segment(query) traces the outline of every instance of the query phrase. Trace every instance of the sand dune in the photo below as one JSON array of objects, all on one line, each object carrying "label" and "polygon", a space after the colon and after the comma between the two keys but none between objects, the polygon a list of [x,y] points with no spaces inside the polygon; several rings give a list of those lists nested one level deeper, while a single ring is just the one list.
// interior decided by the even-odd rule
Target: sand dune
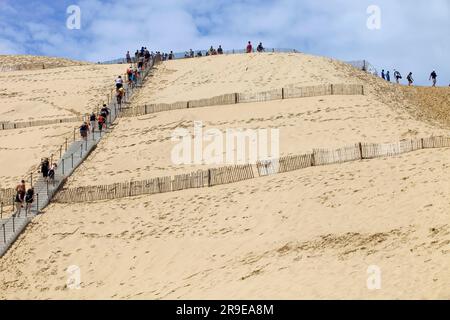
[{"label": "sand dune", "polygon": [[[71,205],[53,204],[34,220],[0,261],[0,298],[66,298],[235,299],[328,299],[332,298],[383,299],[450,299],[450,234],[448,193],[450,188],[449,164],[450,148],[421,150],[391,158],[359,161],[336,165],[317,167],[215,187],[109,201]],[[367,89],[365,96],[332,96],[172,111],[135,118],[120,119],[113,132],[102,141],[95,152],[75,173],[67,185],[104,184],[192,170],[192,166],[173,166],[169,161],[171,147],[170,134],[177,127],[191,128],[193,120],[202,120],[207,129],[281,127],[281,154],[295,154],[319,147],[330,147],[357,142],[390,142],[405,138],[443,134],[448,135],[448,131],[432,124],[442,123],[436,112],[425,112],[417,99],[409,98],[403,87],[389,84],[342,63],[302,54],[252,54],[174,61],[161,64],[151,80],[134,100],[134,104],[205,98],[229,92],[262,91],[292,84],[305,85],[337,83],[363,83]],[[81,269],[81,290],[67,289],[67,268],[74,265]],[[381,290],[369,290],[367,286],[367,268],[374,265],[381,270]],[[77,74],[77,67],[85,77],[95,77],[96,66],[76,67],[69,77]],[[79,98],[74,95],[67,99],[75,113],[83,111]],[[55,111],[43,107],[37,111],[54,115]],[[445,91],[438,101],[445,101]],[[430,99],[421,99],[426,106]],[[416,119],[426,119],[429,123],[420,122]]]},{"label": "sand dune", "polygon": [[54,68],[87,65],[91,63],[56,57],[41,56],[25,55],[0,55],[0,71],[28,70],[37,69],[47,69]]},{"label": "sand dune", "polygon": [[[445,200],[450,184],[446,160],[450,155],[450,149],[424,150],[399,157],[320,167],[213,188],[79,205],[53,205],[37,218],[0,262],[2,278],[0,296],[4,298],[139,298],[163,299],[178,298],[197,299],[320,298],[362,298],[366,299],[393,298],[448,299],[450,279],[450,247],[449,202]],[[81,268],[82,290],[65,289],[67,275],[66,270],[72,264]],[[382,282],[381,289],[372,291],[367,288],[367,269],[372,264],[381,268]]]},{"label": "sand dune", "polygon": [[351,76],[355,69],[350,66],[327,58],[318,57],[297,53],[266,53],[264,54],[236,55],[214,56],[199,58],[168,61],[159,65],[149,83],[134,101],[138,104],[151,103],[167,103],[205,98],[229,93],[242,92],[257,92],[286,87],[290,85],[304,86],[335,83],[359,83],[363,81]]},{"label": "sand dune", "polygon": [[[104,102],[107,94],[114,84],[114,79],[125,71],[125,65],[97,65],[86,64],[51,69],[18,71],[0,73],[0,80],[3,84],[0,94],[0,122],[16,122],[36,120],[59,119],[89,113]],[[32,167],[38,165],[42,157],[49,156],[60,145],[64,143],[66,136],[72,136],[73,128],[79,126],[79,122],[70,123],[0,131],[0,187],[15,187],[17,181],[25,177]],[[1,58],[8,61],[24,61],[22,57],[11,56]],[[77,63],[65,63],[65,59],[61,59],[59,66],[73,65]],[[35,60],[31,56],[30,61],[41,61],[39,56]]]},{"label": "sand dune", "polygon": [[15,187],[19,181],[27,176],[31,169],[38,166],[42,157],[49,157],[52,153],[59,156],[59,151],[57,152],[58,147],[65,143],[65,138],[69,138],[73,137],[73,129],[76,124],[60,124],[41,127],[33,127],[22,129],[0,131],[0,188],[8,188]]},{"label": "sand dune", "polygon": [[[397,113],[384,104],[365,96],[328,96],[320,97],[235,105],[171,111],[135,118],[122,118],[114,131],[103,140],[91,156],[69,181],[68,186],[79,186],[111,183],[145,179],[188,172],[202,168],[215,167],[211,164],[197,165],[175,165],[171,158],[171,152],[176,143],[171,140],[171,135],[176,128],[186,128],[193,134],[194,121],[203,121],[204,131],[213,128],[219,129],[225,134],[226,129],[263,129],[276,128],[280,130],[280,156],[293,155],[311,152],[313,148],[337,148],[359,142],[371,142],[380,143],[395,142],[402,139],[426,137],[433,135],[450,135],[448,130],[438,129],[426,124],[413,120],[410,115],[404,112]],[[105,173],[100,179],[93,179],[99,171]]]},{"label": "sand dune", "polygon": [[0,122],[5,121],[13,122],[46,119],[55,119],[74,116],[90,112],[97,106],[104,102],[109,89],[114,85],[114,79],[119,75],[124,73],[127,68],[123,65],[88,65],[44,70],[19,71],[0,73],[0,80],[3,84],[0,94]]}]

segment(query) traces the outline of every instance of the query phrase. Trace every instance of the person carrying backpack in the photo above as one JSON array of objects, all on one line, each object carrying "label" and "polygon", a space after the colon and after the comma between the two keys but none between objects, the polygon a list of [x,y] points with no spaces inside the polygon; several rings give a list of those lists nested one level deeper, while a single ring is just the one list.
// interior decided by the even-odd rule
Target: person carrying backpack
[{"label": "person carrying backpack", "polygon": [[394,76],[396,80],[396,83],[398,84],[401,82],[398,80],[402,79],[402,77],[399,71],[395,70],[394,71]]},{"label": "person carrying backpack", "polygon": [[432,80],[432,87],[435,87],[437,82],[437,75],[435,71],[433,71],[430,75],[430,79],[428,80]]},{"label": "person carrying backpack", "polygon": [[27,213],[30,212],[31,207],[33,202],[34,202],[34,187],[32,187],[28,189],[25,195],[26,211]]},{"label": "person carrying backpack", "polygon": [[259,52],[260,53],[265,51],[264,46],[263,48],[262,42],[260,42],[257,48],[257,52]]},{"label": "person carrying backpack", "polygon": [[381,76],[383,80],[386,80],[385,72],[384,68],[381,73]]},{"label": "person carrying backpack", "polygon": [[48,176],[49,166],[50,166],[48,158],[43,158],[41,162],[41,172],[44,179],[47,180]]},{"label": "person carrying backpack", "polygon": [[408,86],[411,86],[412,85],[414,81],[412,77],[412,72],[410,72],[407,77],[408,82]]},{"label": "person carrying backpack", "polygon": [[388,82],[392,81],[390,79],[390,71],[387,71],[386,75],[386,79]]}]

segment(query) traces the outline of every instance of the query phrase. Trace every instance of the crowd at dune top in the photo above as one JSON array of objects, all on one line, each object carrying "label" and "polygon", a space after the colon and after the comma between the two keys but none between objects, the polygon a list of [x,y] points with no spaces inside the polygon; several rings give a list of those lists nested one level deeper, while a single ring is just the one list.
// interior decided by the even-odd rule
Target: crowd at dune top
[{"label": "crowd at dune top", "polygon": [[[432,87],[436,87],[437,81],[437,75],[436,71],[433,70],[430,75],[428,80],[432,82]],[[391,78],[390,71],[386,71],[383,69],[381,73],[381,78],[389,82],[391,82]],[[395,80],[398,85],[402,82],[400,81],[403,77],[399,71],[394,69],[394,73],[393,75]],[[413,72],[409,72],[406,79],[408,82],[408,86],[412,86],[414,82],[413,76]]]}]

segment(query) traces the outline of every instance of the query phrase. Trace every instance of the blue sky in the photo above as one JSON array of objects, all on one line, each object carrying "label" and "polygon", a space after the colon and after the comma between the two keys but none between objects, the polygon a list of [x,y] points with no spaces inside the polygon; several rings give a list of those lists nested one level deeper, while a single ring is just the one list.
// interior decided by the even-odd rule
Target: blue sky
[{"label": "blue sky", "polygon": [[[439,75],[438,84],[446,86],[450,84],[450,0],[409,1],[403,0],[282,0],[275,1],[262,0],[130,0],[114,1],[110,0],[48,1],[0,0],[0,54],[31,54],[60,56],[96,62],[122,57],[126,51],[144,45],[153,50],[168,51],[185,51],[189,49],[203,49],[220,44],[226,49],[243,48],[248,40],[255,42],[262,41],[266,47],[294,48],[307,53],[327,56],[343,60],[368,60],[379,69],[391,70],[396,68],[404,74],[412,70],[418,84],[427,85],[430,72],[435,69]],[[81,10],[81,29],[72,31],[66,27],[68,5],[78,5]],[[380,7],[381,28],[377,30],[368,30],[366,23],[369,16],[367,9],[371,4]]]}]

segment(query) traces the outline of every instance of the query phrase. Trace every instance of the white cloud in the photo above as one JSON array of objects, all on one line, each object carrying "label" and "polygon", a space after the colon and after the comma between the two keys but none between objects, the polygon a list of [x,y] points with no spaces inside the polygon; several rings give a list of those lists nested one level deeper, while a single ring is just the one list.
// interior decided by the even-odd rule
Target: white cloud
[{"label": "white cloud", "polygon": [[[59,16],[59,22],[45,20],[39,17],[32,21],[22,21],[22,25],[28,25],[26,34],[19,30],[20,37],[12,43],[11,33],[17,32],[17,26],[0,30],[0,40],[4,48],[29,48],[26,43],[32,39],[34,48],[44,54],[57,54],[94,61],[105,60],[123,56],[126,51],[145,45],[155,50],[167,50],[181,51],[204,48],[220,44],[225,48],[243,48],[248,40],[255,42],[262,41],[269,47],[291,47],[314,54],[325,55],[346,60],[367,59],[380,69],[398,68],[404,72],[413,71],[420,82],[426,84],[430,69],[436,69],[441,76],[440,81],[450,82],[450,64],[446,63],[449,51],[450,5],[448,0],[430,0],[425,2],[401,0],[396,1],[382,0],[330,0],[326,1],[308,0],[299,1],[295,0],[263,1],[253,0],[169,0],[163,1],[133,0],[108,2],[96,0],[82,0],[77,3],[81,8],[82,29],[70,31],[64,28],[65,10],[58,10],[42,5],[39,15]],[[381,8],[381,30],[370,31],[366,28],[367,6],[375,4]],[[5,10],[14,17],[14,3],[10,2]]]}]

